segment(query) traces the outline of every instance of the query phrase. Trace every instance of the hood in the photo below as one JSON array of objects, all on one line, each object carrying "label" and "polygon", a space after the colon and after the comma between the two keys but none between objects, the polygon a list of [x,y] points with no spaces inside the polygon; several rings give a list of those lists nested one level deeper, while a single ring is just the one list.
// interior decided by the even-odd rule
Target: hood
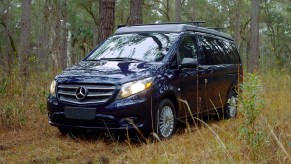
[{"label": "hood", "polygon": [[162,67],[163,63],[150,63],[146,62],[126,61],[83,61],[65,70],[61,74],[57,76],[57,79],[62,80],[77,82],[83,81],[90,82],[105,82],[103,81],[114,83],[118,82],[123,83],[144,77],[152,76],[158,69]]}]

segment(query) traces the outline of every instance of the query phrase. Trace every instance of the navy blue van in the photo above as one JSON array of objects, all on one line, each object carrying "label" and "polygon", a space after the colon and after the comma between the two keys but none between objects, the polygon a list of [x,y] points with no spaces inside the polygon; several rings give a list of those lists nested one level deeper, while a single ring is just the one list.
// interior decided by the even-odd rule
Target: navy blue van
[{"label": "navy blue van", "polygon": [[236,45],[230,36],[217,30],[200,27],[196,22],[192,24],[184,23],[156,24],[125,26],[118,29],[115,34],[102,43],[78,64],[66,69],[54,79],[51,85],[47,104],[49,124],[58,127],[59,131],[64,134],[76,130],[84,129],[103,130],[131,130],[138,129],[143,132],[154,132],[162,139],[171,137],[175,132],[177,120],[183,120],[192,115],[201,115],[216,111],[223,113],[225,118],[232,118],[236,116],[236,108],[237,88],[242,79],[242,65]]}]

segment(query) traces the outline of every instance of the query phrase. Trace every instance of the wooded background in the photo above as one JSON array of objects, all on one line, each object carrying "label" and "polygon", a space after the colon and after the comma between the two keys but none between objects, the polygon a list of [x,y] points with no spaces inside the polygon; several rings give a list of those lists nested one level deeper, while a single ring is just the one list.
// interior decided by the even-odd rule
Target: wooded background
[{"label": "wooded background", "polygon": [[291,39],[291,2],[287,0],[172,0],[35,0],[0,0],[0,68],[2,76],[10,76],[13,70],[19,70],[22,75],[29,77],[30,72],[54,71],[55,73],[73,64],[78,62],[83,58],[95,47],[102,41],[112,34],[119,24],[129,24],[127,25],[146,23],[177,22],[184,22],[196,20],[203,20],[207,22],[202,26],[211,27],[223,27],[225,32],[230,33],[235,39],[238,46],[246,68],[251,72],[256,69],[265,68],[286,68],[290,70]]},{"label": "wooded background", "polygon": [[[291,145],[290,93],[291,57],[291,0],[285,0],[0,0],[0,163],[152,163],[226,163],[290,163]],[[238,118],[219,122],[212,120],[197,126],[182,127],[172,139],[157,143],[127,140],[123,143],[116,142],[109,132],[105,137],[93,134],[67,137],[60,136],[59,132],[48,124],[47,113],[47,99],[50,83],[59,72],[66,67],[79,62],[96,46],[115,31],[118,24],[129,24],[172,22],[185,22],[195,20],[203,20],[208,22],[202,26],[209,27],[217,26],[225,28],[225,32],[231,34],[239,47],[245,70],[250,72],[258,71],[254,74],[245,73],[243,88],[238,104]]]}]

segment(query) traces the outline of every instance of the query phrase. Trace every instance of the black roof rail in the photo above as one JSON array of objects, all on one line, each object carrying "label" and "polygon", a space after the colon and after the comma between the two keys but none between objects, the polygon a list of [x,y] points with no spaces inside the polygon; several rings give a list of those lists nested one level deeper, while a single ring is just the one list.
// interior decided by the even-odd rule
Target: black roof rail
[{"label": "black roof rail", "polygon": [[222,31],[227,28],[222,27],[206,27],[206,28],[214,30],[221,32],[224,32]]},{"label": "black roof rail", "polygon": [[[137,26],[150,25],[159,25],[174,24],[190,24],[198,26],[202,26],[200,25],[207,22],[205,21],[192,21],[188,22],[173,22],[159,23],[142,24],[136,24],[133,26]],[[119,28],[128,26],[130,26],[125,24],[121,24],[117,26]]]},{"label": "black roof rail", "polygon": [[184,22],[187,24],[192,24],[198,26],[202,26],[200,25],[206,23],[206,21],[191,21],[189,22]]}]

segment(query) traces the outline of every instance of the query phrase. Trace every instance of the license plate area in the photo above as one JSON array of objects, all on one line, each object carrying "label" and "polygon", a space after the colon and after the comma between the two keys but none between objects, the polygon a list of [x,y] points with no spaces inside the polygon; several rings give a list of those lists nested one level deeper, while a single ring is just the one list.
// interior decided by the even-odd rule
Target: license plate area
[{"label": "license plate area", "polygon": [[95,119],[96,113],[96,109],[94,108],[90,108],[74,107],[65,107],[64,112],[65,117],[69,119],[87,120],[91,120]]}]

